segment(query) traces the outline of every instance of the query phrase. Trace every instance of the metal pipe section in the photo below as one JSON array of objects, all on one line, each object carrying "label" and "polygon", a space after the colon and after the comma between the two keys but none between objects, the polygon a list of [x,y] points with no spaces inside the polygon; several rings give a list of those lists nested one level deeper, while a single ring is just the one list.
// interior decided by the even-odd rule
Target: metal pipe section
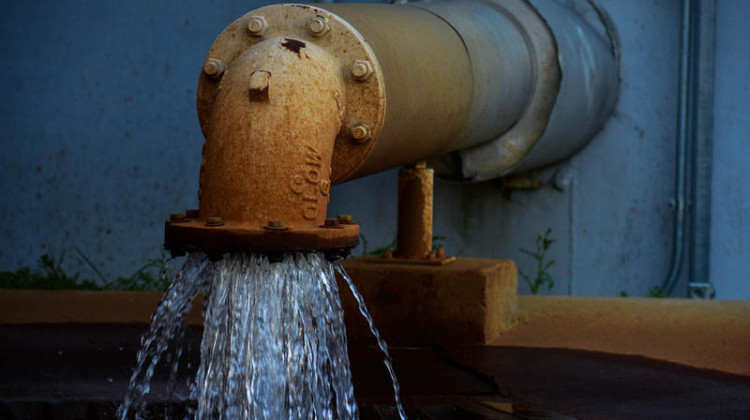
[{"label": "metal pipe section", "polygon": [[599,32],[574,11],[555,1],[543,0],[531,0],[523,6],[514,1],[496,1],[497,5],[517,17],[527,17],[519,21],[525,30],[528,51],[535,59],[533,92],[529,106],[519,121],[509,131],[496,133],[496,138],[460,151],[444,161],[442,165],[450,171],[441,171],[440,176],[471,181],[479,181],[546,166],[566,158],[582,148],[601,127],[613,111],[618,95],[619,82],[617,49],[611,24],[602,11],[590,5],[597,24],[604,29]]},{"label": "metal pipe section", "polygon": [[397,243],[393,256],[397,258],[419,260],[427,258],[432,255],[433,183],[434,173],[433,169],[427,168],[425,161],[421,162],[402,168],[399,172],[398,221],[397,232]]},{"label": "metal pipe section", "polygon": [[[242,53],[227,70],[221,81],[209,119],[210,123],[204,127],[206,138],[199,193],[200,213],[206,217],[219,216],[226,223],[264,226],[270,220],[282,219],[287,227],[311,226],[316,227],[324,223],[330,187],[330,167],[335,139],[340,129],[343,111],[344,82],[336,60],[322,48],[290,38],[275,37],[263,41]],[[299,58],[302,53],[305,57],[304,61]]]},{"label": "metal pipe section", "polygon": [[675,207],[674,217],[673,250],[669,272],[661,287],[667,295],[671,294],[677,282],[682,266],[684,251],[685,217],[686,209],[686,191],[687,177],[686,173],[688,133],[690,123],[688,117],[690,78],[690,45],[691,13],[690,0],[682,0],[682,18],[680,48],[678,106],[678,132],[676,146],[676,154],[675,195],[674,199]]},{"label": "metal pipe section", "polygon": [[366,4],[274,5],[255,10],[234,22],[213,42],[198,87],[198,114],[206,139],[200,189],[200,210],[197,217],[167,221],[167,246],[172,248],[271,249],[332,249],[356,246],[358,226],[326,219],[329,185],[454,152],[439,168],[459,179],[478,180],[499,176],[519,168],[547,164],[579,148],[611,112],[616,90],[616,65],[611,51],[574,13],[550,0],[495,0],[454,0],[403,5]]}]

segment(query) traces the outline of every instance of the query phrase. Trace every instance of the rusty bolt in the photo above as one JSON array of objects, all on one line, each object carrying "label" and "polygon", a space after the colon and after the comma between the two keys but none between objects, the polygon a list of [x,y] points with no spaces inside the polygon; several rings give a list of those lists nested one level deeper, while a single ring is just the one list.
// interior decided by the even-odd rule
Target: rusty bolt
[{"label": "rusty bolt", "polygon": [[311,34],[317,37],[320,37],[326,34],[330,29],[329,23],[328,22],[328,18],[323,16],[318,16],[311,20],[308,25],[308,28]]},{"label": "rusty bolt", "polygon": [[326,218],[323,225],[320,227],[329,228],[335,228],[340,227],[339,220],[340,219],[334,218]]},{"label": "rusty bolt", "polygon": [[436,253],[436,257],[440,259],[445,258],[445,251],[443,246],[439,246],[437,249]]},{"label": "rusty bolt", "polygon": [[353,219],[351,215],[341,214],[342,215],[338,215],[338,220],[340,224],[353,224]]},{"label": "rusty bolt", "polygon": [[206,226],[212,227],[223,226],[224,224],[221,217],[208,217],[207,220]]},{"label": "rusty bolt", "polygon": [[268,23],[264,17],[255,15],[256,16],[251,16],[247,25],[248,30],[252,36],[261,36],[265,31],[268,27]]},{"label": "rusty bolt", "polygon": [[372,75],[373,71],[372,65],[369,61],[365,60],[356,60],[353,64],[351,68],[351,73],[354,79],[358,81],[363,82],[367,80]]},{"label": "rusty bolt", "polygon": [[283,221],[281,220],[270,220],[264,227],[264,229],[273,230],[287,230],[288,228],[289,227],[285,226]]},{"label": "rusty bolt", "polygon": [[223,61],[219,59],[214,58],[210,58],[204,63],[203,70],[207,77],[212,79],[216,79],[222,76],[225,70],[225,65]]},{"label": "rusty bolt", "polygon": [[383,252],[382,257],[382,258],[386,259],[390,259],[394,256],[393,255],[392,251],[388,250],[387,250]]},{"label": "rusty bolt", "polygon": [[350,134],[354,140],[360,143],[364,143],[370,140],[371,135],[371,131],[370,127],[366,124],[356,124],[350,128]]},{"label": "rusty bolt", "polygon": [[186,216],[182,213],[174,213],[169,215],[169,222],[180,222],[184,221],[185,217]]},{"label": "rusty bolt", "polygon": [[199,216],[199,210],[197,209],[190,209],[186,210],[185,214],[187,218],[198,218]]}]

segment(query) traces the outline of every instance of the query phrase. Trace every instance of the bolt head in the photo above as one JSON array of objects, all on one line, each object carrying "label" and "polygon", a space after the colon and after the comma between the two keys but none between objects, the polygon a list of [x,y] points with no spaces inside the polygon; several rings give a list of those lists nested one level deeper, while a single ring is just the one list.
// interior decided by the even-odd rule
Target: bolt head
[{"label": "bolt head", "polygon": [[339,226],[339,220],[336,218],[326,218],[324,222],[324,226],[327,227],[335,227]]},{"label": "bolt head", "polygon": [[174,214],[170,214],[169,219],[170,222],[179,222],[184,220],[185,219],[185,215],[182,213],[172,213]]},{"label": "bolt head", "polygon": [[445,258],[445,251],[443,246],[439,246],[437,249],[436,256],[438,258]]},{"label": "bolt head", "polygon": [[284,223],[282,220],[270,220],[263,228],[267,230],[280,231],[285,231],[289,229]]},{"label": "bolt head", "polygon": [[207,77],[212,79],[216,79],[222,76],[225,71],[225,65],[223,61],[219,59],[214,58],[210,58],[204,63],[203,70]]},{"label": "bolt head", "polygon": [[318,16],[311,20],[308,25],[308,28],[311,34],[315,36],[320,37],[326,34],[330,29],[329,23],[328,22],[328,18],[323,16]]},{"label": "bolt head", "polygon": [[351,224],[353,223],[353,219],[351,215],[343,214],[342,214],[338,216],[338,219],[339,223],[344,224]]},{"label": "bolt head", "polygon": [[359,143],[365,143],[370,139],[371,135],[371,130],[369,126],[365,124],[356,124],[350,128],[350,134],[353,139]]},{"label": "bolt head", "polygon": [[373,72],[373,68],[371,63],[367,60],[356,60],[353,64],[351,68],[351,73],[353,78],[358,81],[363,82],[369,79]]},{"label": "bolt head", "polygon": [[256,16],[251,16],[248,22],[247,27],[248,30],[251,36],[261,36],[265,32],[268,27],[268,24],[266,20],[263,16],[259,16],[255,15]]},{"label": "bolt head", "polygon": [[224,224],[221,217],[208,217],[207,220],[206,226],[220,226],[224,225]]}]

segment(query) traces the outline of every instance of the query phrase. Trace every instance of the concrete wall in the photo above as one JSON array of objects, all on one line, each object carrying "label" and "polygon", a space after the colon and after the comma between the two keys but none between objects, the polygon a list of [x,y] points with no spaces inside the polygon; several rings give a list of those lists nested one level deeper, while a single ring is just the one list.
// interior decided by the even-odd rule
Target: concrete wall
[{"label": "concrete wall", "polygon": [[[248,10],[266,4],[258,1],[209,2],[205,1],[153,2],[137,0],[128,2],[11,2],[0,19],[0,48],[6,64],[0,67],[2,145],[0,183],[0,270],[33,264],[42,253],[67,253],[68,268],[94,276],[73,250],[78,247],[109,276],[130,274],[147,259],[158,255],[162,237],[162,222],[168,213],[196,206],[196,191],[202,139],[194,109],[197,76],[209,45],[227,24]],[[496,181],[472,185],[436,184],[435,234],[444,236],[447,252],[464,256],[515,259],[522,270],[533,273],[534,264],[519,248],[533,248],[535,235],[551,227],[555,242],[548,255],[558,261],[550,270],[556,286],[543,293],[613,296],[625,290],[630,296],[646,295],[649,287],[660,284],[668,272],[673,218],[668,204],[673,192],[680,7],[677,0],[600,0],[618,27],[622,45],[622,91],[616,114],[587,148],[568,162],[536,174],[545,183],[539,191],[510,191]],[[748,16],[748,4],[740,0],[721,0],[718,8],[715,175],[712,241],[712,278],[720,298],[750,298],[750,286],[744,283],[741,263],[750,257],[741,240],[748,237],[748,173],[750,114],[748,46],[742,42],[741,16]],[[370,250],[388,244],[395,236],[396,170],[334,187],[329,213],[351,213],[359,223]],[[562,192],[551,186],[557,173],[571,176]],[[684,291],[684,280],[675,290]]]},{"label": "concrete wall", "polygon": [[717,290],[717,297],[750,299],[750,282],[747,275],[747,265],[750,260],[750,45],[747,32],[747,20],[750,15],[750,2],[739,0],[732,1],[722,0],[717,2],[717,12],[715,97],[714,162],[712,197],[711,263],[710,278]]}]

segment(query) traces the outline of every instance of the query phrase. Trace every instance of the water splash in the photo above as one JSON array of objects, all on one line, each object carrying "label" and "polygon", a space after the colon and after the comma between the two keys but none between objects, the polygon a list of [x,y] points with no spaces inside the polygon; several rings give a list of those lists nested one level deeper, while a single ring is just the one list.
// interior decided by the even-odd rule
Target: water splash
[{"label": "water splash", "polygon": [[200,292],[205,291],[211,275],[212,268],[204,254],[196,253],[189,257],[160,302],[151,319],[150,331],[141,339],[141,347],[138,353],[136,367],[130,381],[129,391],[118,411],[117,415],[119,419],[142,418],[146,406],[146,396],[150,391],[150,384],[158,363],[167,350],[170,342],[176,339],[183,333],[186,318],[195,297]]},{"label": "water splash", "polygon": [[217,276],[212,283],[205,321],[201,352],[201,364],[197,378],[198,420],[217,418],[280,419],[357,419],[358,415],[352,387],[343,315],[332,267],[320,253],[299,253],[286,255],[280,264],[270,264],[265,256],[239,255],[224,259],[217,264]]},{"label": "water splash", "polygon": [[361,295],[339,260],[334,263],[336,269],[348,285],[358,304],[360,312],[366,320],[372,333],[376,339],[378,345],[384,356],[384,363],[392,381],[396,406],[399,415],[402,420],[407,420],[400,398],[400,386],[394,371],[392,364],[392,359],[388,350],[387,344],[380,334],[369,311],[366,306],[363,296]]},{"label": "water splash", "polygon": [[[201,363],[189,398],[198,402],[192,417],[199,420],[220,418],[277,419],[358,419],[358,413],[353,393],[343,317],[333,267],[319,252],[287,254],[280,263],[270,263],[266,256],[254,254],[228,255],[218,263],[211,263],[204,255],[197,253],[190,256],[153,315],[151,329],[142,341],[129,392],[118,412],[119,419],[143,418],[154,369],[167,350],[169,343],[184,333],[184,322],[195,295],[204,291],[204,329],[201,347]],[[176,376],[182,350],[179,346],[170,356],[170,377]]]}]

